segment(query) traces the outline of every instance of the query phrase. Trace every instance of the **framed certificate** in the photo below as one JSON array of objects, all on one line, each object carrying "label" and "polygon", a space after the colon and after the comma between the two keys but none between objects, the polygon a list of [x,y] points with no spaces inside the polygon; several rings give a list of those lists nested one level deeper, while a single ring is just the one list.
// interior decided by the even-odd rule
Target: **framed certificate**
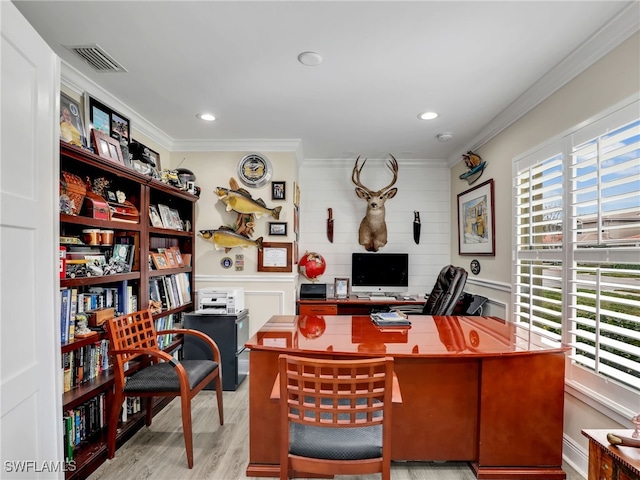
[{"label": "framed certificate", "polygon": [[258,249],[258,261],[257,272],[292,272],[292,243],[266,242],[262,242],[262,249]]}]

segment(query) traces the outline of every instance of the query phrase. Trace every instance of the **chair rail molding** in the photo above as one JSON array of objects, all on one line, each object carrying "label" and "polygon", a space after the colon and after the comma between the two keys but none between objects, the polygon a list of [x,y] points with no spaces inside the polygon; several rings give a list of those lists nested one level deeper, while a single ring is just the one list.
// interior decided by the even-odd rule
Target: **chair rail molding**
[{"label": "chair rail molding", "polygon": [[507,283],[484,279],[478,278],[467,278],[467,283],[490,289],[504,292],[511,293],[511,285]]}]

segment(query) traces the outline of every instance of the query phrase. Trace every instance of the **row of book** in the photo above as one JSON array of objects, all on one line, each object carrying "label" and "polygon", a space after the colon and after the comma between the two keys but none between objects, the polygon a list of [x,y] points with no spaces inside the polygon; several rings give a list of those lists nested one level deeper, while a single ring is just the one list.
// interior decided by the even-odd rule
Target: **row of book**
[{"label": "row of book", "polygon": [[104,428],[107,422],[106,394],[102,393],[76,408],[65,411],[63,417],[64,446],[65,458],[66,462],[72,461],[74,456],[74,448],[81,444]]},{"label": "row of book", "polygon": [[77,313],[86,312],[103,308],[114,308],[117,315],[126,312],[133,312],[137,310],[138,301],[133,285],[126,285],[121,288],[109,287],[93,287],[85,292],[80,292],[78,288],[62,288],[60,291],[60,323],[61,341],[63,344],[75,340],[76,322],[76,317]]},{"label": "row of book", "polygon": [[189,273],[183,272],[183,273],[154,277],[150,280],[149,289],[150,299],[157,302],[161,302],[163,310],[172,309],[191,302],[191,294]]},{"label": "row of book", "polygon": [[109,341],[104,339],[95,342],[72,351],[63,353],[62,356],[63,381],[63,391],[66,392],[78,386],[95,378],[100,374],[108,370],[110,366],[110,359],[108,355]]}]

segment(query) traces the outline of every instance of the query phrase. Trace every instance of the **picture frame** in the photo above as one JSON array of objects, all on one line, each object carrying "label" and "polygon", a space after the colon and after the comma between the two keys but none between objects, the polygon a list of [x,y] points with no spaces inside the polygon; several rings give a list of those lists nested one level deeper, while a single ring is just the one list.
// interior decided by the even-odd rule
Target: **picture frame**
[{"label": "picture frame", "polygon": [[185,263],[181,253],[180,248],[176,246],[171,246],[170,249],[174,256],[178,266],[180,267],[184,267]]},{"label": "picture frame", "polygon": [[172,227],[174,230],[183,231],[184,229],[182,221],[179,213],[178,210],[170,208],[171,222]]},{"label": "picture frame", "polygon": [[164,254],[155,252],[151,252],[150,254],[152,258],[153,263],[156,269],[160,270],[170,268],[167,262],[167,258]]},{"label": "picture frame", "polygon": [[336,298],[340,299],[349,298],[349,278],[335,278],[334,283],[334,294]]},{"label": "picture frame", "polygon": [[292,243],[272,242],[263,242],[262,249],[258,249],[258,259],[257,272],[292,272]]},{"label": "picture frame", "polygon": [[299,207],[300,203],[300,190],[298,182],[294,182],[293,191],[293,203],[295,208]]},{"label": "picture frame", "polygon": [[176,268],[178,267],[178,263],[176,259],[173,251],[169,248],[165,249],[163,253],[166,258],[167,262],[168,268]]},{"label": "picture frame", "polygon": [[271,184],[272,196],[272,200],[286,200],[286,182],[282,181],[272,181]]},{"label": "picture frame", "polygon": [[118,141],[98,130],[92,129],[91,132],[93,144],[95,145],[96,153],[99,157],[124,165],[124,162],[120,145]]},{"label": "picture frame", "polygon": [[97,130],[117,140],[119,144],[124,144],[127,148],[131,138],[130,131],[131,127],[130,120],[126,117],[85,92],[83,97],[85,110],[85,121],[87,124],[87,131]]},{"label": "picture frame", "polygon": [[163,222],[157,207],[156,205],[150,205],[149,210],[149,214],[151,225],[156,228],[162,228],[164,227]]},{"label": "picture frame", "polygon": [[285,222],[269,222],[269,235],[272,236],[286,236],[287,234],[287,223]]},{"label": "picture frame", "polygon": [[495,225],[494,202],[494,180],[492,179],[457,195],[458,235],[459,255],[480,255],[495,256]]},{"label": "picture frame", "polygon": [[85,124],[82,111],[78,103],[65,93],[60,92],[60,139],[70,144],[85,148],[89,148],[89,140],[86,135]]},{"label": "picture frame", "polygon": [[161,204],[158,204],[158,210],[162,221],[163,227],[163,228],[168,229],[172,229],[172,215],[169,207],[165,205]]}]

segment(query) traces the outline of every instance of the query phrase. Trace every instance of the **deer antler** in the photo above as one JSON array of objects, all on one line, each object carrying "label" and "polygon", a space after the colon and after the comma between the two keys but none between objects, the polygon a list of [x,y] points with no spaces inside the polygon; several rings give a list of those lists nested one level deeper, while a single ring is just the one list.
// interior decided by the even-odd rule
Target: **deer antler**
[{"label": "deer antler", "polygon": [[393,180],[385,187],[381,189],[381,191],[385,191],[396,183],[398,175],[398,163],[394,156],[391,154],[388,155],[391,157],[391,160],[388,160],[387,165],[389,169],[393,172]]},{"label": "deer antler", "polygon": [[359,167],[358,163],[360,158],[360,156],[358,156],[355,162],[355,164],[352,173],[352,182],[357,186],[369,192],[372,192],[360,182],[360,173],[365,164],[367,160],[368,159],[364,159],[363,163]]}]

